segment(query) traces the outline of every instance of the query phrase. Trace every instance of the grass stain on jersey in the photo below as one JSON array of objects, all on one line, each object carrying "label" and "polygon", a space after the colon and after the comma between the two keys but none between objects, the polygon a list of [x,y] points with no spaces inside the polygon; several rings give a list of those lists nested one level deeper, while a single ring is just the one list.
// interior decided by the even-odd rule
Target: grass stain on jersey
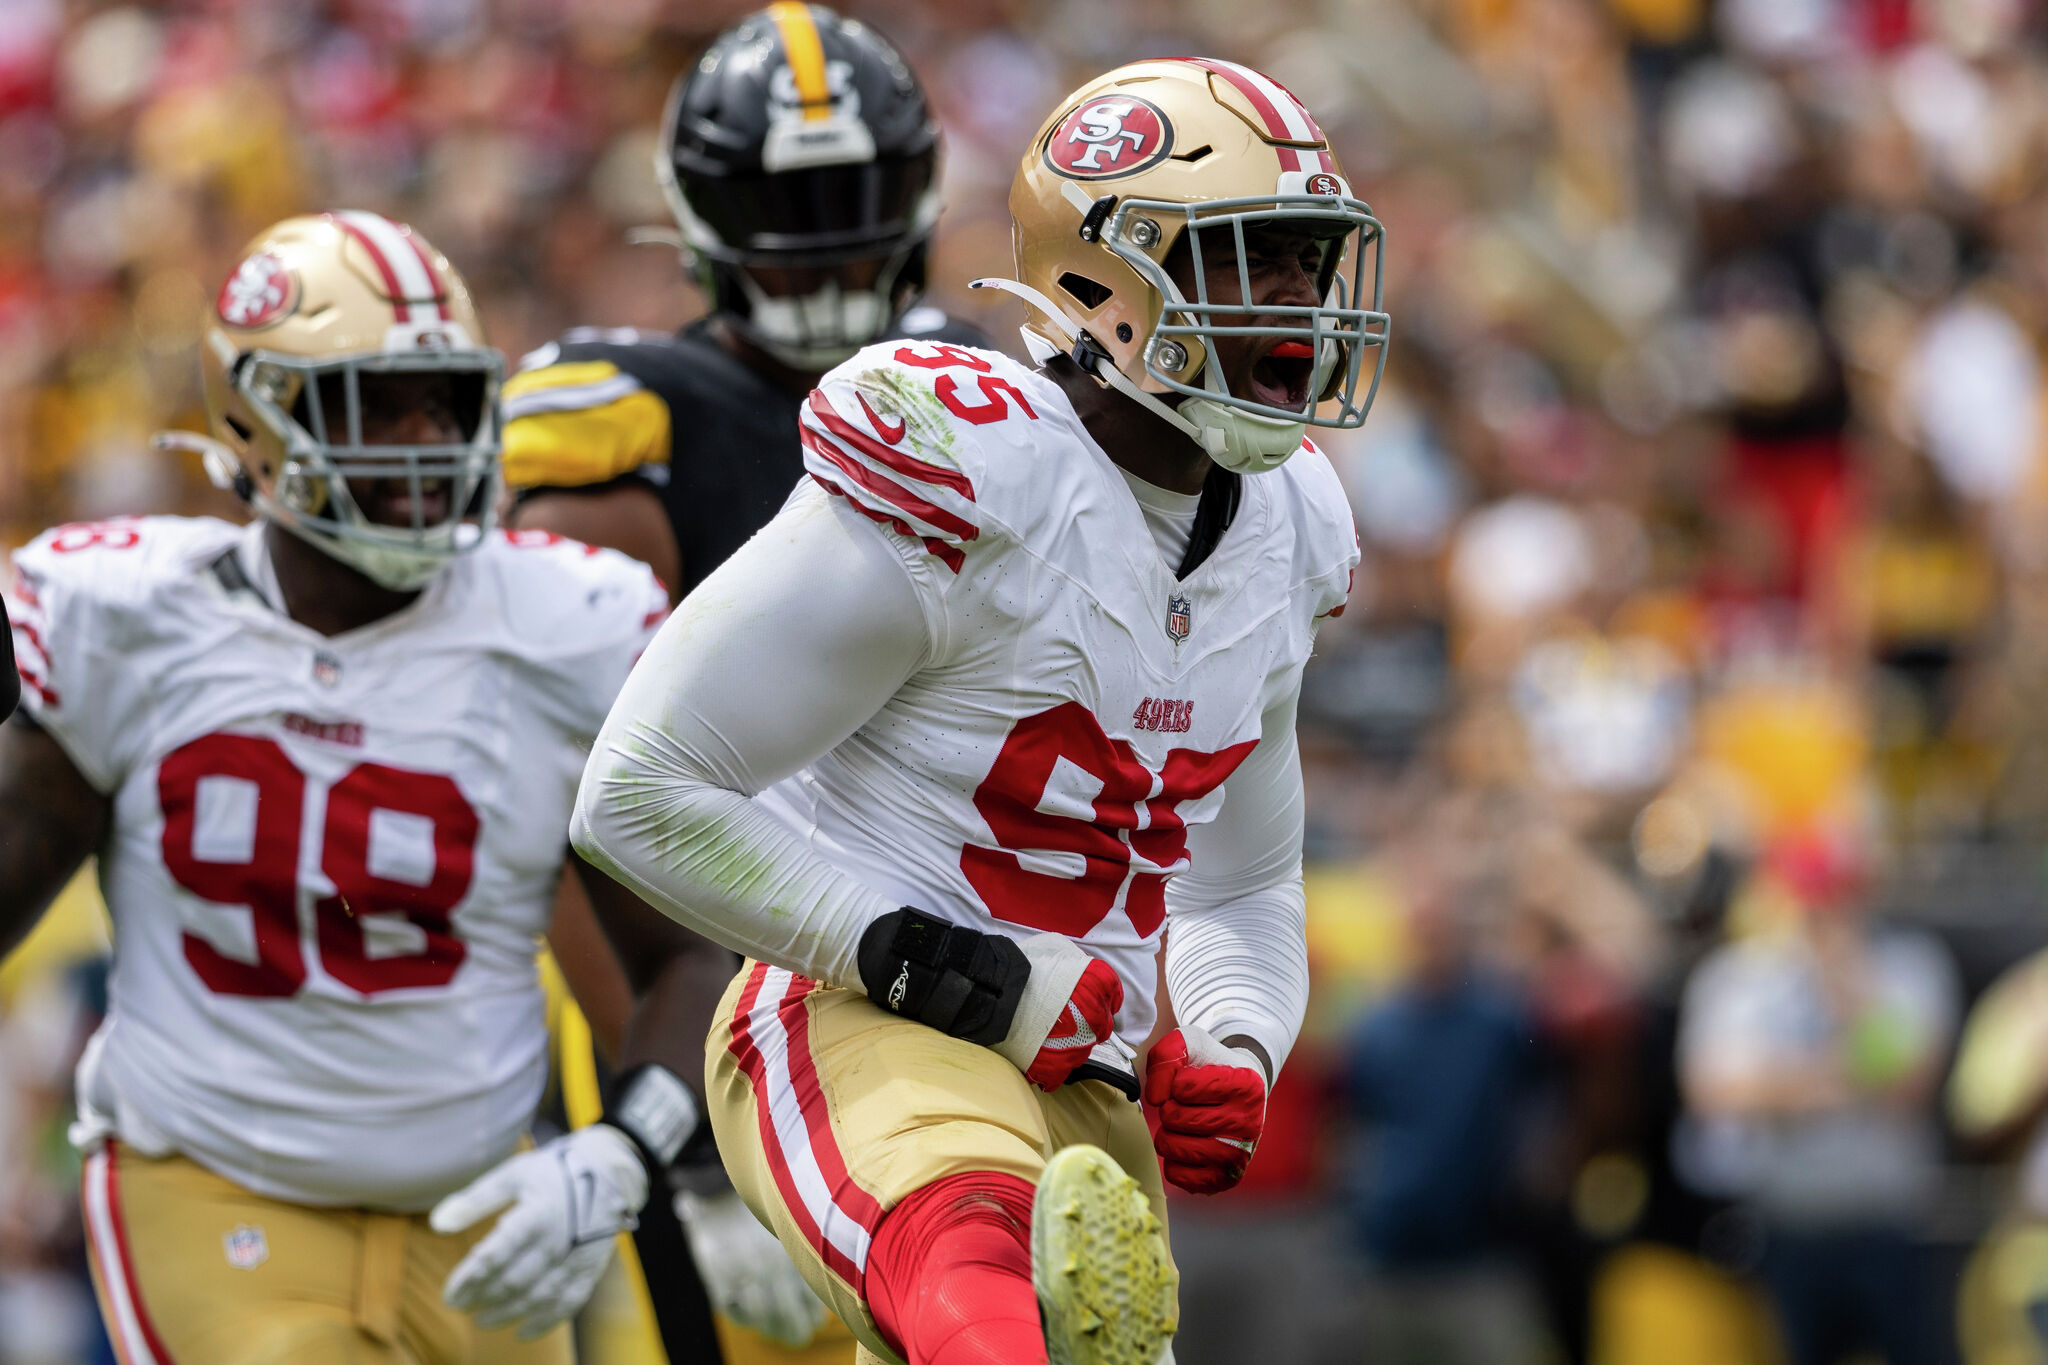
[{"label": "grass stain on jersey", "polygon": [[960,464],[955,448],[956,432],[945,407],[934,392],[911,375],[899,369],[877,367],[864,371],[853,379],[856,390],[868,396],[885,416],[893,416],[906,422],[920,454],[943,453],[956,468]]},{"label": "grass stain on jersey", "polygon": [[[784,874],[778,850],[758,851],[744,834],[725,830],[723,813],[695,814],[682,810],[677,788],[690,782],[672,742],[658,728],[637,720],[614,743],[619,759],[601,779],[604,798],[647,836],[671,867],[691,864],[696,874],[714,882],[720,893],[734,900],[771,899]],[[789,921],[798,915],[794,908],[770,903],[763,912],[770,921]],[[615,876],[612,860],[600,850],[588,850],[585,858]]]}]

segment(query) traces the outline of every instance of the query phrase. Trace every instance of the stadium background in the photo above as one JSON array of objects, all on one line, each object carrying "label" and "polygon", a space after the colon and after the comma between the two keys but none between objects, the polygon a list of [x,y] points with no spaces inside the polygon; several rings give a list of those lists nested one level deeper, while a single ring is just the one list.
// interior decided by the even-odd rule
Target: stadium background
[{"label": "stadium background", "polygon": [[[1066,89],[1123,59],[1198,51],[1262,66],[1314,109],[1389,231],[1390,375],[1366,431],[1327,441],[1353,499],[1367,564],[1304,689],[1315,1003],[1247,1188],[1176,1214],[1188,1290],[1182,1363],[1460,1359],[1763,1365],[1783,1358],[1767,1289],[1798,1294],[1803,1225],[1783,1198],[1888,1135],[1872,1177],[1822,1211],[1851,1265],[1883,1231],[1938,1329],[1928,1360],[2043,1361],[2048,1168],[2029,1185],[2026,1138],[2048,1070],[2048,991],[2024,971],[2048,937],[2048,422],[2048,23],[2033,0],[908,0],[844,5],[900,43],[937,104],[947,143],[933,298],[1010,340],[1015,317],[964,288],[1009,264],[1004,195],[1022,140]],[[196,322],[241,242],[275,217],[319,207],[370,207],[419,224],[467,273],[495,344],[514,357],[575,323],[670,328],[699,307],[670,250],[625,245],[627,228],[666,221],[649,166],[665,86],[710,35],[749,6],[725,0],[383,0],[135,6],[0,0],[0,543],[62,521],[157,510],[226,511],[190,465],[147,448],[155,427],[200,424]],[[95,1009],[95,911],[82,889],[0,980],[0,1363],[95,1360],[63,1130],[69,1063]],[[588,1359],[624,1362],[609,1325],[630,1303],[620,1290],[591,1312]],[[1727,1078],[1804,1076],[1789,1100]],[[1472,1029],[1412,1027],[1432,1007]],[[1731,965],[1709,994],[1700,962]]]}]

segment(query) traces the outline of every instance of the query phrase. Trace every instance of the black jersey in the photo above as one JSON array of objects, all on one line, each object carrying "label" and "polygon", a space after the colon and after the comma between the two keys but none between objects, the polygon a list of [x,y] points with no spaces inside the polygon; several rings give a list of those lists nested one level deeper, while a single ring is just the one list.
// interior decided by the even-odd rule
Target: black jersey
[{"label": "black jersey", "polygon": [[[504,464],[507,481],[523,492],[604,488],[634,480],[656,491],[666,508],[681,554],[681,593],[685,595],[774,516],[804,473],[798,434],[801,397],[776,387],[720,345],[703,320],[674,335],[581,327],[527,357],[503,390]],[[898,333],[910,339],[987,347],[987,336],[930,306],[906,312]]]}]

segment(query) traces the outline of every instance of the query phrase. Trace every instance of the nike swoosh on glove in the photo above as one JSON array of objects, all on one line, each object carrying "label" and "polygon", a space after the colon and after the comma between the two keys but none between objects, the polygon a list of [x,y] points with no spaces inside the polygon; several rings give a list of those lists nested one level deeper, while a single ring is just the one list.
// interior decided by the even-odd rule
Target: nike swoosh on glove
[{"label": "nike swoosh on glove", "polygon": [[1198,1027],[1183,1026],[1166,1035],[1150,1052],[1142,1091],[1165,1179],[1189,1193],[1214,1194],[1234,1186],[1246,1171],[1264,1126],[1268,1085],[1257,1057],[1246,1049],[1226,1047]]},{"label": "nike swoosh on glove", "polygon": [[995,1050],[1013,1062],[1035,1087],[1050,1093],[1071,1078],[1074,1071],[1087,1062],[1094,1048],[1110,1037],[1125,994],[1114,968],[1092,957],[1066,936],[1047,932],[1022,941],[1020,946],[1031,965],[1029,979],[1008,1033]]},{"label": "nike swoosh on glove", "polygon": [[474,1314],[479,1327],[492,1331],[516,1323],[521,1339],[536,1338],[583,1307],[610,1259],[616,1234],[634,1228],[649,1191],[645,1165],[628,1138],[608,1124],[598,1123],[558,1138],[543,1147],[511,1157],[435,1206],[428,1221],[442,1235],[459,1231],[500,1210],[506,1210],[447,1277],[442,1298],[451,1307]]},{"label": "nike swoosh on glove", "polygon": [[705,1196],[684,1190],[675,1196],[675,1210],[687,1233],[693,1256],[712,1304],[729,1319],[793,1350],[810,1344],[829,1312],[806,1282],[777,1237],[757,1220],[735,1191],[725,1190]]}]

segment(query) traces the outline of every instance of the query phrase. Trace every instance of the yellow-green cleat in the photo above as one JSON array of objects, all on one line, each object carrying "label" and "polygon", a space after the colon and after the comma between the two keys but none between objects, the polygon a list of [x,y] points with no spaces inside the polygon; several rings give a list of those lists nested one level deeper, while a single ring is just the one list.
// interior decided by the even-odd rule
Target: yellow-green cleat
[{"label": "yellow-green cleat", "polygon": [[1161,1224],[1139,1186],[1107,1153],[1091,1145],[1064,1148],[1051,1159],[1039,1182],[1033,1212],[1032,1248],[1034,1277],[1051,1365],[1157,1365],[1178,1326],[1178,1277],[1170,1262]]}]

